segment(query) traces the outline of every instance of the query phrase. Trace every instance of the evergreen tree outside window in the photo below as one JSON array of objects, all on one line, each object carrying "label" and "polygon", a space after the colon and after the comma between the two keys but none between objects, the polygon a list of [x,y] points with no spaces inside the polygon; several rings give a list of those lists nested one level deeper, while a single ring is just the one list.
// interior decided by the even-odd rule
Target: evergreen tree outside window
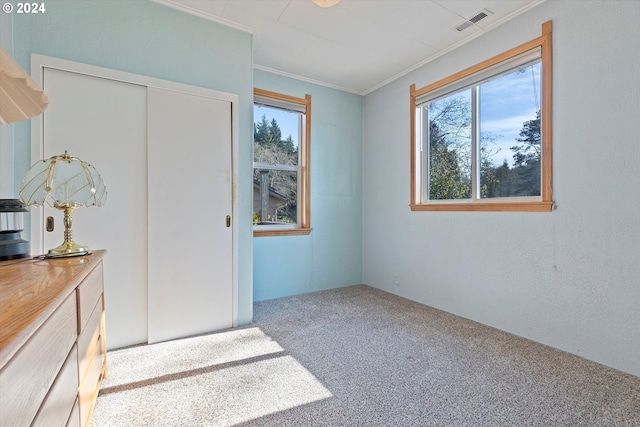
[{"label": "evergreen tree outside window", "polygon": [[253,175],[253,212],[254,236],[268,236],[308,234],[310,230],[309,187],[309,154],[311,98],[309,94],[303,99],[255,88],[254,93],[254,152]]},{"label": "evergreen tree outside window", "polygon": [[551,182],[551,22],[543,23],[543,36],[417,91],[415,85],[411,85],[412,129],[411,210],[488,211],[550,211],[552,207]]}]

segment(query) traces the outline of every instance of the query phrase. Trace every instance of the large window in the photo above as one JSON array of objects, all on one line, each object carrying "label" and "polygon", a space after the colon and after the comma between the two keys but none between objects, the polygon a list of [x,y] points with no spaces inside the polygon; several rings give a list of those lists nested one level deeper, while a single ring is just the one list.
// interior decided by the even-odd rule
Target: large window
[{"label": "large window", "polygon": [[253,175],[253,219],[255,236],[264,236],[306,234],[310,233],[309,170],[310,117],[311,111],[311,98],[308,94],[304,99],[258,89],[254,89],[254,152]]},{"label": "large window", "polygon": [[412,124],[412,192],[411,209],[417,210],[546,211],[551,210],[551,110],[551,22],[543,24],[543,36],[461,72],[419,90],[411,86]]}]

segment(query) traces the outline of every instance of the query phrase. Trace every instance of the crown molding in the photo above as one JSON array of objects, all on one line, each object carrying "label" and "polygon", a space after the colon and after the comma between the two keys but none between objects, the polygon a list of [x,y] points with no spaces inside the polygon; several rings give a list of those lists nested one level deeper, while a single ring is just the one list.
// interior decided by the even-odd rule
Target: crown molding
[{"label": "crown molding", "polygon": [[252,34],[254,34],[258,31],[254,28],[237,23],[215,15],[204,12],[176,2],[172,0],[150,0],[150,1],[173,9],[209,20],[235,29]]},{"label": "crown molding", "polygon": [[361,91],[341,86],[322,81],[309,78],[286,72],[268,67],[260,65],[254,63],[253,68],[257,69],[290,78],[314,84],[338,90],[345,92],[352,93],[361,96],[365,94]]}]

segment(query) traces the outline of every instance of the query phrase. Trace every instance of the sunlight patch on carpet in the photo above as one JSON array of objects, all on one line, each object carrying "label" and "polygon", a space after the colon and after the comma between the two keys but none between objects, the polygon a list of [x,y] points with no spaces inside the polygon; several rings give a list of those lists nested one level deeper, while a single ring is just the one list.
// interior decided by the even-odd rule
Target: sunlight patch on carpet
[{"label": "sunlight patch on carpet", "polygon": [[257,327],[109,352],[109,376],[103,383],[93,416],[92,427],[142,425],[165,426],[228,426],[255,419],[270,414],[332,397],[331,392],[312,374],[293,357],[286,354],[280,345],[268,337]]},{"label": "sunlight patch on carpet", "polygon": [[161,375],[174,374],[231,362],[235,362],[260,356],[282,352],[283,348],[256,327],[236,330],[135,347],[112,351],[108,352],[107,358],[108,368],[108,377],[103,381],[102,388],[116,387],[155,378]]}]

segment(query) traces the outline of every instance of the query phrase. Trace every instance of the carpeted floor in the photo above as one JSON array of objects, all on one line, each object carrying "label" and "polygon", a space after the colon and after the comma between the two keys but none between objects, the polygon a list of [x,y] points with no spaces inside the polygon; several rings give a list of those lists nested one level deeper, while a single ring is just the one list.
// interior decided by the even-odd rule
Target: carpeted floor
[{"label": "carpeted floor", "polygon": [[93,426],[420,426],[640,426],[640,379],[566,353],[362,285],[261,302],[255,305],[254,325],[193,338],[109,352],[109,377],[104,381],[93,416]]}]

